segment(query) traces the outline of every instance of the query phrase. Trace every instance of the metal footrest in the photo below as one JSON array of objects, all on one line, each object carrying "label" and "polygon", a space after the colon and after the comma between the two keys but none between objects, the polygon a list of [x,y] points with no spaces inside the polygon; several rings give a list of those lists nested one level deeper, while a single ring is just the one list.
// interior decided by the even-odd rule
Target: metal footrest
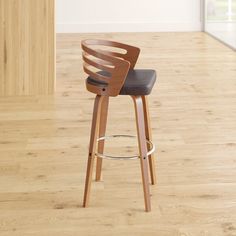
[{"label": "metal footrest", "polygon": [[[100,158],[116,160],[133,160],[138,159],[141,157],[136,155],[132,156],[113,156],[99,153],[95,153],[95,156]],[[98,138],[97,141],[98,142],[108,139],[124,137],[125,138],[136,138],[137,140],[137,136],[129,135],[113,135],[109,136],[106,136]],[[155,150],[155,146],[151,141],[147,140],[146,140],[147,144],[149,144],[150,148],[150,150],[148,150],[147,156],[149,157]]]}]

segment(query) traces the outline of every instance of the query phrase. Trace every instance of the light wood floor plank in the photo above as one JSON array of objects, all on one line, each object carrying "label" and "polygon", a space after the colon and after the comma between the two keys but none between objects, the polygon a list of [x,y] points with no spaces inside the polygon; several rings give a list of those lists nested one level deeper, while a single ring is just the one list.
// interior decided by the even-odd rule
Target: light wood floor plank
[{"label": "light wood floor plank", "polygon": [[[120,33],[118,34],[59,34],[57,41],[57,93],[53,96],[0,98],[0,236],[7,236],[61,236],[127,235],[144,236],[231,236],[236,235],[236,79],[236,53],[203,33]],[[157,186],[151,186],[152,202],[152,212],[145,213],[143,207],[143,197],[139,161],[118,162],[104,161],[102,182],[92,182],[90,208],[82,209],[82,202],[92,110],[94,96],[86,91],[81,56],[80,41],[89,37],[111,39],[136,45],[143,49],[137,67],[157,69],[158,81],[149,100],[153,139],[157,147]],[[136,134],[133,105],[130,97],[111,98],[107,134],[118,133]],[[105,152],[116,153],[121,151],[125,154],[137,152],[137,142],[116,141],[108,142],[105,148]]]}]

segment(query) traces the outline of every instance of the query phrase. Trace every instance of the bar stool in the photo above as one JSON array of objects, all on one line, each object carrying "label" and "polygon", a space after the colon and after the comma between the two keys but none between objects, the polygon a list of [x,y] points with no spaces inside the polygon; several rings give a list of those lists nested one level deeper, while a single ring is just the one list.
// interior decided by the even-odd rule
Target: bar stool
[{"label": "bar stool", "polygon": [[[156,80],[156,73],[154,70],[134,69],[136,63],[140,52],[139,48],[121,43],[104,40],[87,39],[82,41],[81,45],[83,50],[83,60],[84,62],[83,69],[89,76],[86,81],[87,90],[96,94],[94,105],[91,129],[89,149],[84,195],[83,207],[87,207],[89,198],[91,185],[93,168],[95,157],[97,158],[96,175],[96,182],[101,179],[102,162],[103,158],[118,159],[121,157],[108,156],[103,153],[104,149],[104,143],[106,138],[105,134],[107,119],[107,115],[109,100],[110,96],[114,97],[120,95],[127,95],[131,96],[134,102],[139,150],[139,156],[133,156],[129,159],[140,159],[144,197],[145,207],[146,212],[151,211],[151,205],[149,185],[149,172],[150,170],[151,184],[156,184],[156,178],[153,153],[155,148],[151,141],[151,131],[148,112],[147,95],[150,94]],[[120,49],[123,52],[116,52]],[[117,135],[126,137],[127,135]],[[116,134],[111,137],[117,137]]]}]

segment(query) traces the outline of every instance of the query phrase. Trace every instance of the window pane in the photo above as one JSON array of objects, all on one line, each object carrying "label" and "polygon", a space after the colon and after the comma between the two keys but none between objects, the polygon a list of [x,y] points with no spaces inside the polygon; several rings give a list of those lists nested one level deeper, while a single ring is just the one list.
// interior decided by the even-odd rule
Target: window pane
[{"label": "window pane", "polygon": [[236,48],[236,0],[206,0],[205,3],[205,31],[208,32],[219,39],[233,47]]}]

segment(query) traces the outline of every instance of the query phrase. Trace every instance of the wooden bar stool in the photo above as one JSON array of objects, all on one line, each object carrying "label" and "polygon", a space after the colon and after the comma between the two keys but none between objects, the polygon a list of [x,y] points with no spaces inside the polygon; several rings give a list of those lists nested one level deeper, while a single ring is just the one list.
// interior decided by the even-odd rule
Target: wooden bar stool
[{"label": "wooden bar stool", "polygon": [[[81,42],[83,52],[84,70],[89,76],[86,81],[87,90],[96,94],[94,106],[91,130],[85,187],[83,205],[85,208],[88,204],[92,178],[92,174],[95,157],[97,158],[96,175],[97,182],[101,179],[102,159],[105,158],[115,159],[120,157],[111,157],[103,154],[104,144],[106,138],[105,134],[107,119],[107,115],[109,100],[110,96],[114,97],[120,95],[128,95],[132,97],[134,103],[136,118],[137,132],[139,147],[139,156],[135,157],[131,157],[131,159],[140,158],[142,177],[145,205],[145,210],[150,212],[151,206],[149,184],[149,170],[150,172],[151,182],[154,186],[156,182],[156,178],[153,153],[155,148],[151,141],[151,132],[148,112],[147,95],[150,94],[156,80],[156,72],[152,70],[134,69],[136,63],[140,52],[139,48],[116,42],[104,40],[98,40],[88,39]],[[117,52],[117,50],[122,50],[122,52]],[[126,135],[117,135],[120,136],[128,136]],[[117,137],[116,135],[111,137]]]}]

